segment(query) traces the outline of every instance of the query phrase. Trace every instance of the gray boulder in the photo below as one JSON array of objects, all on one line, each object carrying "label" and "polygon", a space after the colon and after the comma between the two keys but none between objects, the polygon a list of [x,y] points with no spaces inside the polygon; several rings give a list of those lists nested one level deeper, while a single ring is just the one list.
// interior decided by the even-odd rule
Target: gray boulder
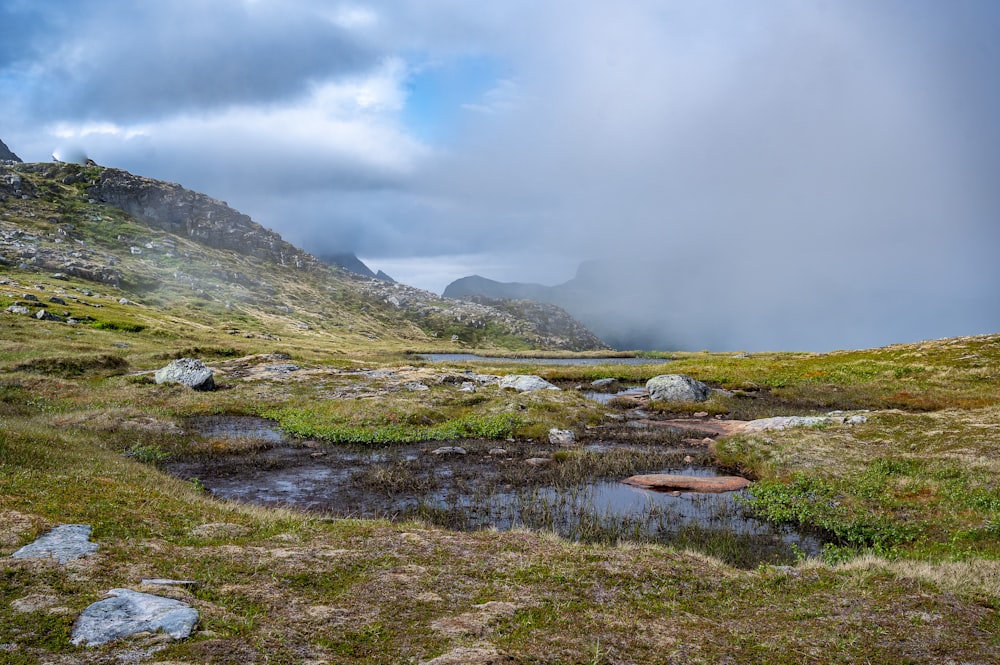
[{"label": "gray boulder", "polygon": [[512,389],[518,392],[532,392],[545,389],[550,390],[559,390],[559,388],[538,376],[532,375],[508,375],[501,378],[499,385],[501,389]]},{"label": "gray boulder", "polygon": [[168,366],[156,371],[154,377],[156,384],[169,383],[178,383],[189,387],[195,390],[211,390],[215,388],[213,372],[200,360],[189,358],[183,358],[172,361]]},{"label": "gray boulder", "polygon": [[12,314],[25,315],[30,314],[30,310],[28,307],[21,305],[10,305],[5,311]]},{"label": "gray boulder", "polygon": [[32,543],[21,548],[12,554],[12,558],[33,558],[56,559],[61,564],[94,553],[98,548],[98,544],[89,541],[92,526],[80,524],[70,524],[57,526],[47,533],[41,536]]},{"label": "gray boulder", "polygon": [[575,443],[575,436],[573,430],[564,430],[556,428],[551,428],[548,433],[549,442],[553,444],[562,445],[570,445]]},{"label": "gray boulder", "polygon": [[198,620],[198,611],[181,601],[138,592],[127,589],[117,588],[108,592],[112,597],[92,604],[86,608],[77,620],[72,631],[72,643],[78,645],[95,646],[143,632],[163,632],[176,639],[182,639],[189,636]]},{"label": "gray boulder", "polygon": [[647,381],[646,388],[649,393],[650,399],[654,401],[679,402],[699,402],[707,400],[712,392],[711,388],[707,385],[688,376],[681,374],[658,375]]},{"label": "gray boulder", "polygon": [[62,317],[53,314],[45,309],[40,309],[34,316],[36,319],[46,321],[56,321],[60,322],[64,320]]}]

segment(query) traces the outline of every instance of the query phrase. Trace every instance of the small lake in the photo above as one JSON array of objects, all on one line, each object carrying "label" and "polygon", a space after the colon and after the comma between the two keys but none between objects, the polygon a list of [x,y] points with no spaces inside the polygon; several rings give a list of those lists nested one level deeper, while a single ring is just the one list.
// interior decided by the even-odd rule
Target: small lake
[{"label": "small lake", "polygon": [[709,494],[645,490],[620,483],[623,478],[640,473],[674,473],[715,476],[707,451],[656,445],[634,445],[620,441],[605,441],[569,449],[546,443],[471,441],[378,447],[333,445],[287,438],[269,421],[257,418],[208,417],[189,420],[188,429],[214,442],[254,439],[260,441],[257,450],[171,460],[162,464],[166,471],[185,480],[195,478],[218,498],[261,505],[294,507],[335,517],[417,519],[458,530],[527,528],[552,531],[569,539],[587,542],[657,542],[702,550],[742,567],[793,562],[798,553],[819,554],[823,544],[816,538],[751,517],[738,499],[748,492]]},{"label": "small lake", "polygon": [[580,365],[584,366],[607,365],[625,365],[630,366],[660,364],[672,362],[671,360],[662,358],[622,357],[594,358],[596,357],[563,358],[527,357],[522,358],[479,356],[472,354],[458,353],[439,353],[435,354],[419,354],[419,358],[432,362],[450,362],[454,363],[478,361],[482,362],[557,365]]}]

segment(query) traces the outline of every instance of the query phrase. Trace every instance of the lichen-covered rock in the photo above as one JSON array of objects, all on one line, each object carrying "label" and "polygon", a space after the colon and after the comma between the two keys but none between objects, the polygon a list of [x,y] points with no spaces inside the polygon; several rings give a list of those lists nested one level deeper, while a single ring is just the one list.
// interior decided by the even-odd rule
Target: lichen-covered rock
[{"label": "lichen-covered rock", "polygon": [[532,392],[545,389],[550,390],[559,390],[559,388],[538,376],[532,375],[508,375],[501,378],[499,385],[501,389],[512,389],[518,392]]},{"label": "lichen-covered rock", "polygon": [[213,372],[200,360],[189,358],[182,358],[173,361],[168,365],[155,373],[154,377],[156,384],[169,383],[178,383],[189,387],[195,390],[212,390],[215,386]]},{"label": "lichen-covered rock", "polygon": [[575,436],[573,430],[563,430],[556,428],[551,428],[548,433],[549,442],[558,445],[569,445],[575,443]]},{"label": "lichen-covered rock", "polygon": [[117,588],[108,592],[112,597],[92,604],[85,609],[74,625],[71,642],[76,645],[95,646],[143,632],[163,632],[176,639],[182,639],[189,636],[198,620],[198,611],[182,601],[138,592],[127,589]]},{"label": "lichen-covered rock", "polygon": [[686,375],[681,374],[658,375],[647,381],[646,388],[651,399],[655,401],[678,402],[699,402],[707,400],[712,391],[711,387]]},{"label": "lichen-covered rock", "polygon": [[68,524],[58,526],[41,536],[32,543],[21,548],[12,554],[12,558],[32,558],[55,559],[61,564],[94,553],[98,548],[98,544],[89,541],[92,526],[81,524]]}]

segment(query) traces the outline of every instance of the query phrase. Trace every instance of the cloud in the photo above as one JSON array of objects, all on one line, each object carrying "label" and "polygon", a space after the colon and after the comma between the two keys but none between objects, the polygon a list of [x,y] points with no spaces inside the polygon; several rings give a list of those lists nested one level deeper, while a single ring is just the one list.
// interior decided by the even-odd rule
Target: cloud
[{"label": "cloud", "polygon": [[627,287],[635,328],[666,327],[688,347],[831,348],[1000,329],[999,194],[993,182],[1000,169],[999,43],[993,34],[1000,12],[989,3],[910,0],[869,3],[734,2],[512,2],[471,5],[450,0],[331,4],[312,0],[133,3],[106,1],[93,3],[7,3],[0,15],[18,33],[0,42],[0,105],[8,144],[24,158],[46,159],[54,148],[80,148],[100,162],[175,181],[222,198],[311,250],[355,250],[397,278],[440,289],[442,278],[465,270],[504,280],[564,281],[583,258],[625,258],[634,268],[608,289],[612,295]]}]

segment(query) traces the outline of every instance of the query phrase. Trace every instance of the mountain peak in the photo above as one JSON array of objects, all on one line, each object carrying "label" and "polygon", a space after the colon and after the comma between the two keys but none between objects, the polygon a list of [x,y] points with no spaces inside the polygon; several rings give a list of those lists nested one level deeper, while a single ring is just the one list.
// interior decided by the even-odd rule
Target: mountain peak
[{"label": "mountain peak", "polygon": [[10,150],[6,144],[5,145],[1,139],[0,141],[0,162],[17,162],[19,163],[23,161],[14,153]]}]

